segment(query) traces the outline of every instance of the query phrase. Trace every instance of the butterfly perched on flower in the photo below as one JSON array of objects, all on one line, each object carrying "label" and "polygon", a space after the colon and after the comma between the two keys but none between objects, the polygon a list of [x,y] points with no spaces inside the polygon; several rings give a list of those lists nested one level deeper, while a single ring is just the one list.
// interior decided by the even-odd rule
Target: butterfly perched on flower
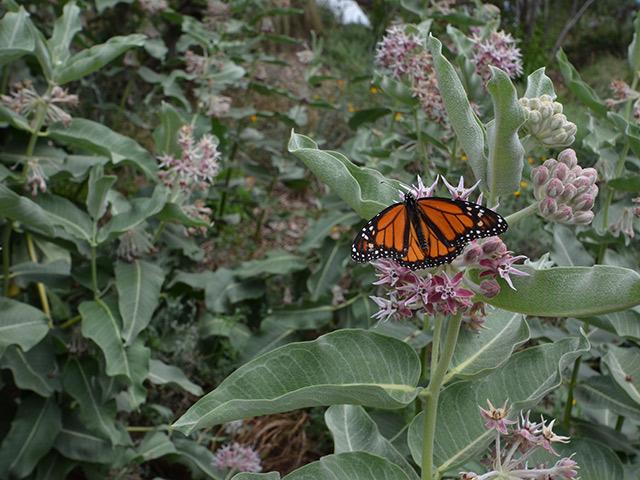
[{"label": "butterfly perched on flower", "polygon": [[352,246],[352,259],[361,263],[380,258],[389,258],[413,270],[433,267],[451,262],[459,255],[466,244],[475,239],[498,235],[506,231],[508,227],[506,220],[494,211],[483,206],[460,198],[447,198],[427,196],[418,198],[413,193],[405,193],[403,202],[395,203],[382,211],[369,221],[357,235]]}]

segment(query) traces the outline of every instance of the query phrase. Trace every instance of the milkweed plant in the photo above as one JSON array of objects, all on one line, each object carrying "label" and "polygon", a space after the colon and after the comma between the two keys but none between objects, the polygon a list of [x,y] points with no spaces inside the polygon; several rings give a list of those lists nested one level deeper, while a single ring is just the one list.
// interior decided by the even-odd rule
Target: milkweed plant
[{"label": "milkweed plant", "polygon": [[[201,20],[176,12],[165,1],[140,1],[136,8],[181,30],[173,72],[157,72],[139,64],[142,53],[160,61],[170,54],[161,31],[150,28],[77,51],[70,45],[83,27],[76,2],[67,2],[47,38],[24,8],[10,1],[0,24],[0,65],[22,67],[18,74],[5,74],[0,116],[13,141],[0,156],[0,215],[3,233],[3,295],[0,299],[0,366],[13,379],[11,421],[2,432],[0,476],[4,478],[64,478],[78,466],[92,478],[124,478],[132,468],[160,458],[185,464],[197,475],[220,480],[278,480],[254,446],[235,441],[247,418],[324,406],[324,421],[333,439],[334,452],[282,476],[287,480],[586,479],[613,480],[637,478],[640,470],[636,448],[640,418],[640,309],[640,278],[634,242],[640,215],[640,90],[640,15],[627,53],[631,81],[611,79],[611,98],[601,99],[559,49],[555,65],[576,105],[563,104],[544,67],[525,75],[518,39],[501,29],[498,9],[481,3],[455,16],[448,1],[420,10],[420,23],[390,25],[376,44],[368,93],[375,105],[356,110],[350,105],[352,136],[337,152],[320,147],[332,141],[291,132],[286,155],[279,157],[274,142],[253,128],[260,118],[304,129],[308,109],[336,107],[304,97],[288,114],[238,106],[238,91],[248,89],[294,99],[294,95],[262,83],[253,49],[233,35],[251,35],[254,42],[287,38],[274,34],[270,16],[302,13],[285,2],[240,22],[236,3],[210,1]],[[242,314],[231,305],[268,296],[267,279],[303,271],[317,243],[243,263],[238,269],[182,271],[188,261],[203,266],[206,251],[195,241],[210,236],[214,224],[227,221],[234,172],[247,168],[254,183],[264,164],[247,167],[255,150],[273,153],[276,174],[295,182],[305,180],[300,164],[328,189],[328,203],[340,211],[319,219],[313,232],[325,232],[331,254],[309,276],[307,287],[316,292],[289,308],[264,314],[259,343],[245,340],[256,332],[228,318]],[[387,257],[359,266],[349,261],[350,246],[341,239],[408,193],[416,198],[435,197],[471,201],[499,213],[510,227],[505,234],[469,241],[450,264],[414,271]],[[199,333],[213,330],[241,350],[258,350],[207,394],[180,369],[156,356],[153,331],[161,315],[171,315],[171,298],[186,289],[205,293]],[[147,85],[146,106],[162,98],[149,148],[99,122],[82,118],[83,82],[126,53],[120,68],[129,73],[127,93],[139,76]],[[176,412],[148,399],[150,383],[190,392],[189,407]],[[547,237],[552,251],[525,254],[522,244]],[[331,330],[311,340],[285,342],[294,330]],[[314,50],[299,52],[315,76]],[[192,355],[197,340],[185,335],[180,346]],[[112,120],[121,123],[127,96]],[[131,115],[133,124],[145,127],[147,121]],[[317,303],[324,293],[331,297],[326,306]],[[242,152],[244,142],[255,142],[256,147]],[[294,303],[288,289],[281,303]],[[270,196],[276,181],[263,188]],[[248,308],[248,317],[265,313]]]}]

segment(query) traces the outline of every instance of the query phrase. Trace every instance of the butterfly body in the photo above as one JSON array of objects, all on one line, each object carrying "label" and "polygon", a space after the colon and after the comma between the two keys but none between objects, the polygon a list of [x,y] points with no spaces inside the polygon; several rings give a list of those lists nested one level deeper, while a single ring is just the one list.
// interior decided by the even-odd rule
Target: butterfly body
[{"label": "butterfly body", "polygon": [[459,199],[450,199],[438,197],[415,198],[412,194],[406,194],[404,202],[396,203],[385,209],[368,222],[355,238],[352,248],[352,259],[361,263],[380,258],[390,258],[414,270],[433,267],[450,262],[459,255],[466,244],[475,239],[502,234],[507,228],[507,223],[500,215],[481,205]]}]

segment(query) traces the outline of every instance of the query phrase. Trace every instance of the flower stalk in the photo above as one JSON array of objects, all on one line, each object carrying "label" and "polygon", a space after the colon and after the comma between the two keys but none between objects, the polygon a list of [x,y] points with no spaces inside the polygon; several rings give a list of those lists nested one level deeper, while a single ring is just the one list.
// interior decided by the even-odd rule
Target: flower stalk
[{"label": "flower stalk", "polygon": [[445,337],[441,340],[437,334],[438,324],[442,325],[443,321],[442,315],[436,315],[436,332],[434,336],[431,362],[432,368],[430,380],[424,394],[424,425],[422,467],[422,480],[433,480],[439,478],[439,474],[433,471],[433,459],[438,402],[444,379],[454,353],[462,320],[462,311],[448,318]]}]

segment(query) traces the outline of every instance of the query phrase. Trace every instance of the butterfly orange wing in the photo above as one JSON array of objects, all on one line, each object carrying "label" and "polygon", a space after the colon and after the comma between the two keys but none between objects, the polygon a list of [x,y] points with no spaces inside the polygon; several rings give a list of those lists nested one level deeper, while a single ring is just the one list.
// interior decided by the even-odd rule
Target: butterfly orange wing
[{"label": "butterfly orange wing", "polygon": [[382,211],[370,220],[357,235],[352,246],[352,259],[358,262],[366,262],[380,258],[390,258],[397,260],[407,253],[410,222],[406,205],[402,203],[396,203]]}]

